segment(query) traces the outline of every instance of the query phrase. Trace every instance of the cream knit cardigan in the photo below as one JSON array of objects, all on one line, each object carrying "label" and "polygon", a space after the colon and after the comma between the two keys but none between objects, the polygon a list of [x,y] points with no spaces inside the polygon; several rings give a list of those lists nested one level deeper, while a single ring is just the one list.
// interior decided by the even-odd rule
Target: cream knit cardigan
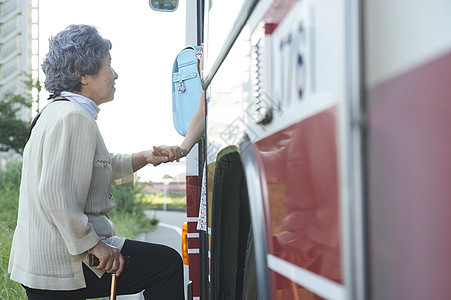
[{"label": "cream knit cardigan", "polygon": [[[131,155],[110,155],[105,145],[93,116],[79,104],[67,101],[59,101],[49,104],[41,115],[24,150],[17,225],[14,235],[9,264],[11,279],[32,288],[54,290],[73,290],[85,287],[82,265],[82,261],[87,261],[87,250],[93,247],[101,239],[119,248],[123,245],[125,239],[113,237],[115,232],[113,224],[109,221],[107,214],[115,205],[110,192],[112,181],[120,185],[133,184],[133,175]],[[104,273],[95,270],[98,276]]]}]

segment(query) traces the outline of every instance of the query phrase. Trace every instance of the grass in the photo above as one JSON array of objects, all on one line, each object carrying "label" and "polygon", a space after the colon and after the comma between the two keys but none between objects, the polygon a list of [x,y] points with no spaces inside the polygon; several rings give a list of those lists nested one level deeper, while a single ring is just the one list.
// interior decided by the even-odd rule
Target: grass
[{"label": "grass", "polygon": [[163,191],[152,191],[146,193],[141,196],[140,202],[150,209],[161,209],[164,207],[164,203],[166,202],[166,206],[168,210],[186,210],[186,198],[184,192],[176,191],[168,191],[167,196],[168,197],[164,197]]},{"label": "grass", "polygon": [[15,299],[27,299],[26,294],[24,289],[20,284],[10,280],[7,271],[8,264],[12,238],[13,230],[6,226],[5,226],[3,222],[0,222],[0,286],[0,299],[6,299],[10,300]]},{"label": "grass", "polygon": [[9,164],[6,170],[0,173],[0,257],[0,299],[10,300],[23,299],[27,299],[25,291],[21,285],[9,279],[8,268],[9,257],[13,233],[16,226],[16,222],[18,206],[19,187],[18,185],[20,181],[20,164]]},{"label": "grass", "polygon": [[108,215],[115,226],[116,235],[128,238],[134,238],[138,233],[154,231],[155,227],[145,215],[145,210],[148,209],[148,205],[141,200],[143,196],[141,192],[142,188],[142,184],[138,184],[137,186],[124,188],[112,187],[112,193],[116,203],[116,208]]}]

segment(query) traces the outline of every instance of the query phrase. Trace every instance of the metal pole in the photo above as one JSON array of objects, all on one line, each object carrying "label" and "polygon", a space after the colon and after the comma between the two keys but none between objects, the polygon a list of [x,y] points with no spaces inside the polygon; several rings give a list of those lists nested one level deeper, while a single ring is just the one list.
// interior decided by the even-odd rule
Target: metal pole
[{"label": "metal pole", "polygon": [[168,181],[169,180],[165,179],[164,184],[164,197],[163,210],[166,211],[167,211],[167,193]]}]

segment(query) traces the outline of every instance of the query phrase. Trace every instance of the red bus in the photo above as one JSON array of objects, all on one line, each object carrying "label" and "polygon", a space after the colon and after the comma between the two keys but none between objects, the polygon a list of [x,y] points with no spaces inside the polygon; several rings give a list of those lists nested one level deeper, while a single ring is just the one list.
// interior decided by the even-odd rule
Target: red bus
[{"label": "red bus", "polygon": [[[423,1],[299,0],[249,0],[235,1],[213,0],[187,0],[187,32],[195,33],[196,39],[187,40],[188,44],[204,44],[203,86],[206,90],[206,133],[200,144],[187,158],[187,249],[192,287],[189,297],[196,299],[450,299],[451,259],[447,258],[451,250],[451,203],[451,152],[451,2],[440,0]],[[196,230],[199,207],[199,179],[206,161],[207,232]]]}]

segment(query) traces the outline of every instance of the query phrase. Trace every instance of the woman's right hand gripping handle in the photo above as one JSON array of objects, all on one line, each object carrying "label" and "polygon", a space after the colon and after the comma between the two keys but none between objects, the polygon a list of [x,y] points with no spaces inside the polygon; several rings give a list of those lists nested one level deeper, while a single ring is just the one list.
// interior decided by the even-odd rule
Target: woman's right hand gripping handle
[{"label": "woman's right hand gripping handle", "polygon": [[122,272],[125,265],[125,261],[123,257],[118,249],[103,242],[104,241],[99,241],[94,247],[88,250],[88,254],[93,256],[98,259],[98,265],[92,264],[96,269],[104,271],[108,273],[115,273],[118,277]]}]

